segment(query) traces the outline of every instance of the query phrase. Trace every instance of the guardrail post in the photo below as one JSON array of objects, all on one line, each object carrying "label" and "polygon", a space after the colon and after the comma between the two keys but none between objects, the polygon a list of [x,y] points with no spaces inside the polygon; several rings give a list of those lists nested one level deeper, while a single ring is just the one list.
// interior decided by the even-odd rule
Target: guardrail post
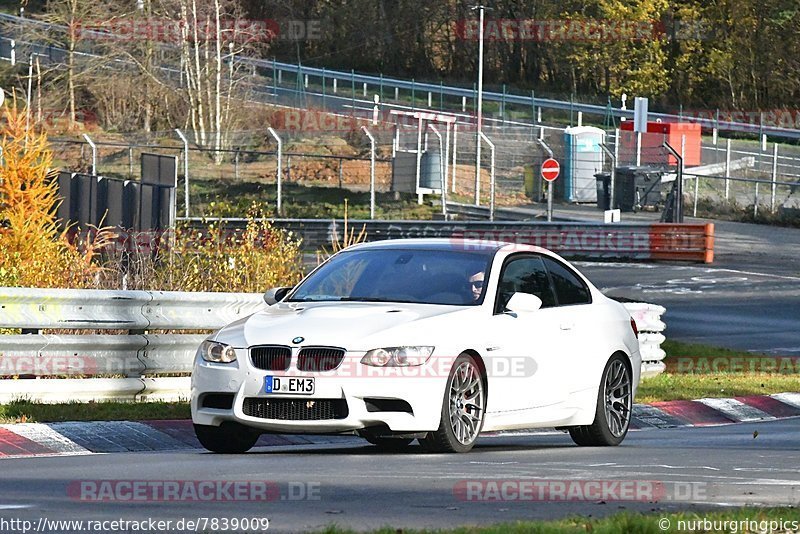
[{"label": "guardrail post", "polygon": [[84,133],[83,136],[84,138],[90,146],[92,150],[92,170],[91,174],[97,176],[97,148],[95,144],[89,136],[88,134]]},{"label": "guardrail post", "polygon": [[754,218],[756,218],[758,214],[759,191],[759,183],[760,182],[756,181],[755,186],[754,210]]},{"label": "guardrail post", "polygon": [[452,180],[451,189],[452,193],[456,194],[456,187],[457,153],[457,134],[458,132],[457,127],[457,123],[454,123],[453,130],[453,141],[452,164]]},{"label": "guardrail post", "polygon": [[772,178],[771,193],[771,213],[775,214],[776,208],[776,186],[778,170],[778,144],[779,143],[775,142],[773,152]]},{"label": "guardrail post", "polygon": [[727,201],[729,198],[729,189],[730,181],[729,179],[730,175],[731,153],[731,139],[727,138],[726,141],[726,148],[725,171],[725,200]]},{"label": "guardrail post", "polygon": [[133,178],[133,146],[129,145],[128,149],[129,171],[129,178]]},{"label": "guardrail post", "polygon": [[282,141],[276,132],[272,127],[268,127],[268,131],[277,142],[277,198],[276,207],[278,215],[282,215]]},{"label": "guardrail post", "polygon": [[351,69],[351,114],[355,116],[355,86],[354,71],[355,70]]},{"label": "guardrail post", "polygon": [[366,126],[362,126],[361,128],[368,138],[370,142],[370,219],[375,219],[375,139],[369,131]]},{"label": "guardrail post", "polygon": [[184,199],[185,217],[189,218],[190,209],[189,190],[189,145],[188,140],[180,129],[176,129],[175,131],[182,141],[184,145],[183,151],[184,159]]},{"label": "guardrail post", "polygon": [[418,196],[418,204],[422,206],[423,200],[423,195],[419,191],[421,175],[422,142],[422,129],[423,120],[421,114],[418,119],[418,124],[416,158],[416,189]]},{"label": "guardrail post", "polygon": [[326,78],[325,69],[323,66],[322,71],[321,81],[322,87],[322,105],[323,111],[326,111]]},{"label": "guardrail post", "polygon": [[442,214],[446,217],[447,213],[446,200],[446,171],[444,165],[447,156],[444,154],[443,141],[441,134],[435,126],[429,123],[428,127],[432,130],[439,140],[439,160],[440,174],[441,190]]},{"label": "guardrail post", "polygon": [[445,146],[444,163],[443,186],[445,190],[447,186],[447,179],[449,175],[450,140],[451,124],[447,121],[446,126]]},{"label": "guardrail post", "polygon": [[495,203],[495,144],[481,131],[479,134],[481,138],[489,145],[490,149],[490,221],[494,221]]}]

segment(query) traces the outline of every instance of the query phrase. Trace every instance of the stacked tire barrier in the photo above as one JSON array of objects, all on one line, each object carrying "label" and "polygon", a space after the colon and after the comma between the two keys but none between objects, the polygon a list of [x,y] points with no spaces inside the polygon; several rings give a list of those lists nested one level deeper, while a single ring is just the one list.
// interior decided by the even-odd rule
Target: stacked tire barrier
[{"label": "stacked tire barrier", "polygon": [[664,307],[658,305],[645,303],[625,303],[624,305],[635,321],[639,335],[640,352],[642,357],[642,377],[650,377],[662,373],[665,369],[664,359],[667,353],[659,346],[666,340],[663,333],[667,326],[660,317],[667,311]]}]

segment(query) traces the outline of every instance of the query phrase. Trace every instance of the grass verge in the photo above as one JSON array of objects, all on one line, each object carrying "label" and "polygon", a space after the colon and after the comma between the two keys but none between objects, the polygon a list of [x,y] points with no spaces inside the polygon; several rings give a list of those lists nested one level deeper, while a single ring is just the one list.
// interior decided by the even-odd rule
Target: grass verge
[{"label": "grass verge", "polygon": [[637,402],[644,403],[668,400],[688,400],[707,397],[728,397],[770,394],[798,390],[798,375],[800,371],[800,359],[770,356],[706,345],[685,343],[668,340],[661,345],[667,354],[665,361],[667,371],[655,377],[643,379],[638,391]]},{"label": "grass verge", "polygon": [[[372,531],[375,534],[421,534],[425,533],[448,534],[503,534],[507,533],[558,534],[584,533],[603,534],[633,533],[652,534],[670,532],[796,532],[800,526],[800,509],[791,507],[771,507],[767,508],[743,507],[718,511],[664,513],[644,514],[624,512],[601,518],[575,517],[549,521],[525,521],[498,524],[482,527],[464,527],[442,530],[411,530],[388,527]],[[322,531],[326,534],[349,534],[355,531],[332,527]],[[743,528],[744,521],[751,522],[748,526],[753,528]],[[721,526],[723,521],[728,521],[729,528]],[[769,529],[771,520],[775,528]],[[777,524],[782,520],[783,524]]]},{"label": "grass verge", "polygon": [[190,407],[188,402],[93,402],[86,403],[76,402],[53,404],[36,403],[25,400],[19,400],[0,406],[0,423],[40,422],[88,421],[139,420],[175,419],[190,419]]}]

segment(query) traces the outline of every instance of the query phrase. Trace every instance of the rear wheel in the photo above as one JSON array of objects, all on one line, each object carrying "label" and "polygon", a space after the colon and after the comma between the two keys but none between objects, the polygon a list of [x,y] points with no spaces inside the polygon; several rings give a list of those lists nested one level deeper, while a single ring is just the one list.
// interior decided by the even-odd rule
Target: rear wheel
[{"label": "rear wheel", "polygon": [[471,450],[482,428],[485,414],[486,396],[482,373],[474,358],[466,353],[457,358],[449,375],[443,400],[440,427],[419,441],[424,449],[433,452],[466,452]]},{"label": "rear wheel", "polygon": [[194,424],[195,433],[202,446],[208,450],[216,453],[233,454],[244,453],[251,449],[255,444],[259,438],[259,434],[249,428],[237,423],[226,422],[219,426],[202,425]]},{"label": "rear wheel", "polygon": [[624,356],[616,355],[608,361],[603,373],[597,399],[595,417],[594,422],[590,425],[570,427],[569,432],[571,437],[576,444],[583,446],[615,446],[621,443],[625,437],[629,428],[631,416],[633,396],[632,383],[632,375]]}]

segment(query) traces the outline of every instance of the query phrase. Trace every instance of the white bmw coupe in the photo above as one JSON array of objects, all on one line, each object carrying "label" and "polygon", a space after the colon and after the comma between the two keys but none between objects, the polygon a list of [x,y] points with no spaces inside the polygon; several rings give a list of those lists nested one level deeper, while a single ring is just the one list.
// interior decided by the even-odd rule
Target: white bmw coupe
[{"label": "white bmw coupe", "polygon": [[641,364],[635,324],[622,305],[606,297],[566,261],[550,251],[534,246],[452,239],[411,239],[366,243],[347,248],[323,263],[294,288],[275,288],[264,295],[269,308],[224,327],[203,342],[197,353],[192,374],[191,407],[196,436],[205,448],[223,454],[249,451],[262,433],[355,433],[381,448],[401,449],[416,439],[426,451],[469,452],[482,431],[554,427],[567,430],[578,445],[619,445],[628,432]]}]

